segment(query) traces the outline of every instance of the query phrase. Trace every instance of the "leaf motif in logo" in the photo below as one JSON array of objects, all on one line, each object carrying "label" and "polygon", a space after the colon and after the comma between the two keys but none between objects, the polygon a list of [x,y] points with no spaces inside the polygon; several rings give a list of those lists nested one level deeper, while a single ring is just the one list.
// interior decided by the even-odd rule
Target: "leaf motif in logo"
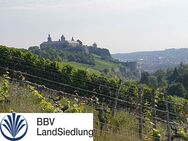
[{"label": "leaf motif in logo", "polygon": [[4,119],[4,120],[6,124],[2,124],[12,136],[13,137],[15,138],[16,136],[23,127],[27,125],[22,123],[25,121],[22,119],[20,120],[21,115],[20,117],[20,115],[16,116],[16,113],[12,113],[12,118],[9,114],[8,117],[7,115],[8,119]]}]

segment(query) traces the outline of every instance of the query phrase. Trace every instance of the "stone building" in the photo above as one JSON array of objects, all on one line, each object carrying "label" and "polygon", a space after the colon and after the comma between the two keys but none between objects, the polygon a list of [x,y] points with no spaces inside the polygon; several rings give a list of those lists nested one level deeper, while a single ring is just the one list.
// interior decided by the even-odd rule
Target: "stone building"
[{"label": "stone building", "polygon": [[66,47],[65,44],[67,44],[71,47],[75,47],[82,46],[82,42],[79,40],[75,41],[73,37],[72,37],[71,41],[67,41],[64,36],[63,34],[60,39],[57,41],[52,41],[52,39],[49,33],[47,40],[47,42],[44,42],[40,44],[40,47],[44,47],[48,46],[57,48]]}]

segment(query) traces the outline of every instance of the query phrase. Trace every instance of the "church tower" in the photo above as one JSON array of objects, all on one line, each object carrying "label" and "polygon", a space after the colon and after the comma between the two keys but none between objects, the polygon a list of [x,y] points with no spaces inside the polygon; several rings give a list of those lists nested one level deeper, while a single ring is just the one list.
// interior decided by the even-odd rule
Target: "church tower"
[{"label": "church tower", "polygon": [[52,42],[52,40],[50,36],[50,33],[48,36],[48,42]]},{"label": "church tower", "polygon": [[63,34],[61,37],[61,42],[65,42],[65,38]]}]

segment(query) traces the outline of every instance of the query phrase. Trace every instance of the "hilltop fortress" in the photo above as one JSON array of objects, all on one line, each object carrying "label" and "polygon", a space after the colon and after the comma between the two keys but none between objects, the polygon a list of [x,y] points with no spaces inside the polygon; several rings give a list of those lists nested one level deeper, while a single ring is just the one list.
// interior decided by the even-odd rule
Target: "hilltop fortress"
[{"label": "hilltop fortress", "polygon": [[87,54],[95,54],[100,56],[105,59],[112,59],[111,56],[111,55],[108,49],[102,48],[98,48],[97,44],[96,43],[92,43],[94,44],[90,46],[84,45],[83,45],[82,41],[79,40],[79,39],[75,41],[73,37],[72,38],[70,41],[66,40],[63,34],[60,39],[57,41],[52,41],[52,39],[50,35],[51,34],[49,34],[46,42],[41,43],[40,46],[41,49],[46,49],[44,48],[49,47],[59,49],[72,52],[83,52]]},{"label": "hilltop fortress", "polygon": [[64,36],[63,34],[60,39],[57,41],[52,41],[52,39],[49,33],[47,40],[47,42],[44,42],[40,44],[40,47],[44,47],[49,46],[58,48],[61,47],[65,47],[65,45],[69,45],[71,47],[78,47],[82,46],[82,42],[79,40],[75,41],[73,37],[72,38],[70,41],[67,41]]},{"label": "hilltop fortress", "polygon": [[108,49],[104,48],[99,48],[95,42],[91,45],[83,45],[82,41],[78,40],[74,40],[73,36],[70,41],[69,41],[65,39],[64,35],[62,35],[60,39],[56,41],[53,41],[49,33],[47,40],[47,41],[40,43],[40,47],[36,46],[30,47],[28,50],[33,53],[38,55],[41,57],[47,58],[53,60],[55,60],[75,62],[81,63],[94,66],[97,64],[95,64],[96,62],[103,63],[116,63],[120,65],[119,68],[114,69],[114,72],[121,72],[121,74],[125,73],[125,74],[138,71],[137,70],[137,62],[120,62],[116,60],[113,59]]}]

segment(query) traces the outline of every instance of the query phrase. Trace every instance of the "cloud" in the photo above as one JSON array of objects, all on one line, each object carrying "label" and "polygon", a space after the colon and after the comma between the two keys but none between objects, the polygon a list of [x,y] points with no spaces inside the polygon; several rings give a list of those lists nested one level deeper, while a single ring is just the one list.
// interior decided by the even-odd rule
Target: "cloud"
[{"label": "cloud", "polygon": [[[73,7],[85,8],[87,9],[88,7],[92,9],[95,8],[96,8],[96,10],[100,9],[105,10],[129,10],[134,9],[132,10],[138,9],[142,9],[152,7],[167,7],[174,6],[182,2],[180,2],[177,0],[26,0],[0,0],[0,8],[9,9],[13,8],[16,9],[30,9],[35,7],[42,8],[71,8],[69,7],[75,8]],[[181,0],[183,1],[185,0]]]},{"label": "cloud", "polygon": [[[186,33],[188,32],[187,23],[188,25],[188,19],[186,15],[188,2],[187,0],[0,0],[0,16],[2,21],[0,28],[2,35],[0,42],[7,44],[11,42],[13,46],[25,46],[32,45],[32,43],[43,41],[43,37],[49,32],[58,39],[60,34],[64,33],[71,36],[76,36],[89,44],[95,41],[103,47],[107,47],[114,51],[123,51],[143,49],[147,49],[154,48],[158,49],[159,47],[178,46],[179,40],[183,39],[187,39]],[[187,44],[186,40],[182,40],[182,44]]]},{"label": "cloud", "polygon": [[78,0],[80,1],[76,0],[26,0],[28,1],[24,0],[0,0],[0,8],[7,9],[26,9],[39,8],[43,8],[47,9],[52,8],[66,8],[66,7],[68,8],[72,6],[74,7],[77,6],[77,7],[86,5],[87,4],[91,1],[93,0]]}]

